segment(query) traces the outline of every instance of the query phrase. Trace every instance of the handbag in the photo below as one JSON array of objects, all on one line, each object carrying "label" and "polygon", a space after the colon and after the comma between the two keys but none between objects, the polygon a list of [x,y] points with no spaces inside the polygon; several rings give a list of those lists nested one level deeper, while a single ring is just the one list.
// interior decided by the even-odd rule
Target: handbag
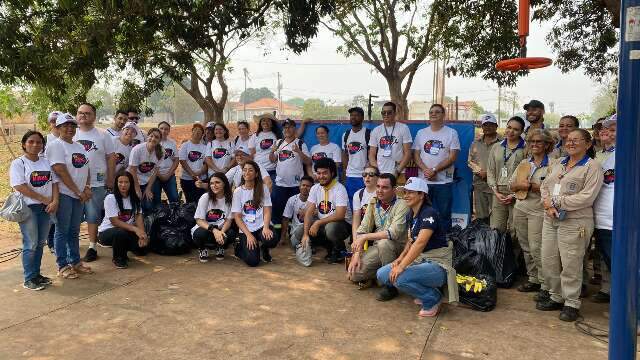
[{"label": "handbag", "polygon": [[21,223],[29,219],[31,215],[31,210],[26,203],[24,197],[20,192],[14,191],[9,195],[5,201],[3,206],[0,210],[0,217],[8,221]]}]

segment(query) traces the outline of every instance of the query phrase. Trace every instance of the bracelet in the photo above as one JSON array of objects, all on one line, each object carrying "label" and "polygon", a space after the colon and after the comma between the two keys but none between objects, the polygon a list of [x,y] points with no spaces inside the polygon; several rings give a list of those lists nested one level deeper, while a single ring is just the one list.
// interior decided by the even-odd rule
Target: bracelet
[{"label": "bracelet", "polygon": [[213,224],[209,225],[207,229],[209,230],[207,231],[214,231],[212,230],[216,229],[215,225],[211,225]]}]

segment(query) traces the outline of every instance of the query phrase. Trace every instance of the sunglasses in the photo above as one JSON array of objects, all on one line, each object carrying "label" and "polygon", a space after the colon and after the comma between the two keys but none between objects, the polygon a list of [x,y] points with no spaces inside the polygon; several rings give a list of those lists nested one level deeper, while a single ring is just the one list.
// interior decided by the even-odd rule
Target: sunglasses
[{"label": "sunglasses", "polygon": [[381,111],[381,115],[383,116],[392,115],[395,113],[392,111]]},{"label": "sunglasses", "polygon": [[378,173],[372,172],[364,172],[363,175],[365,177],[377,177],[379,176]]},{"label": "sunglasses", "polygon": [[139,117],[137,116],[131,116],[133,117],[128,117],[129,120],[139,120]]}]

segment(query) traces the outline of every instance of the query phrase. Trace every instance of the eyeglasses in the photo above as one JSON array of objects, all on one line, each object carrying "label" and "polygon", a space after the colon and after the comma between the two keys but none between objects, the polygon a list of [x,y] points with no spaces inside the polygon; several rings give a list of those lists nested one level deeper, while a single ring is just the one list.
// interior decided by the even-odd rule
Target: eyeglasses
[{"label": "eyeglasses", "polygon": [[578,144],[583,141],[587,141],[584,139],[567,139],[567,144]]},{"label": "eyeglasses", "polygon": [[379,175],[377,173],[373,172],[367,172],[363,173],[363,176],[366,177],[378,177]]},{"label": "eyeglasses", "polygon": [[394,114],[394,112],[390,110],[388,111],[381,111],[381,115],[383,116],[392,115]]}]

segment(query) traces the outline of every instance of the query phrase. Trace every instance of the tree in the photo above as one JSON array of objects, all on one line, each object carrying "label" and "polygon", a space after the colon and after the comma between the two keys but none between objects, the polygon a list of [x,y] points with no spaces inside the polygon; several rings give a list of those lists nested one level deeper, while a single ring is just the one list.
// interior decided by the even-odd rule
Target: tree
[{"label": "tree", "polygon": [[591,118],[596,119],[612,115],[616,112],[617,100],[617,82],[613,81],[607,82],[601,86],[591,103],[593,112],[592,111]]},{"label": "tree", "polygon": [[265,87],[260,88],[248,88],[240,94],[240,103],[247,104],[258,100],[264,98],[271,98],[269,99],[276,98],[272,91]]},{"label": "tree", "polygon": [[324,117],[327,113],[327,107],[324,101],[320,99],[314,99],[309,99],[305,100],[303,107],[303,117],[305,118],[320,119]]},{"label": "tree", "polygon": [[356,95],[358,96],[354,96],[351,103],[352,106],[358,106],[364,109],[367,109],[368,105],[368,98],[363,95]]},{"label": "tree", "polygon": [[494,80],[501,85],[513,85],[519,74],[498,72],[493,65],[499,60],[517,56],[518,42],[515,30],[516,20],[515,2],[496,0],[468,1],[464,0],[437,0],[429,2],[417,0],[358,0],[354,1],[337,1],[333,19],[322,23],[342,40],[343,44],[338,47],[338,51],[346,56],[359,56],[384,77],[387,83],[391,100],[400,106],[401,118],[406,119],[408,115],[407,99],[417,70],[426,61],[436,58],[449,59],[448,73],[469,76],[479,75],[484,78]]},{"label": "tree", "polygon": [[287,104],[298,107],[299,108],[303,107],[305,101],[303,98],[297,97],[295,97],[285,101],[283,101]]},{"label": "tree", "polygon": [[474,120],[479,118],[482,115],[488,112],[480,105],[476,102],[474,101],[471,108],[471,113],[472,117]]}]

